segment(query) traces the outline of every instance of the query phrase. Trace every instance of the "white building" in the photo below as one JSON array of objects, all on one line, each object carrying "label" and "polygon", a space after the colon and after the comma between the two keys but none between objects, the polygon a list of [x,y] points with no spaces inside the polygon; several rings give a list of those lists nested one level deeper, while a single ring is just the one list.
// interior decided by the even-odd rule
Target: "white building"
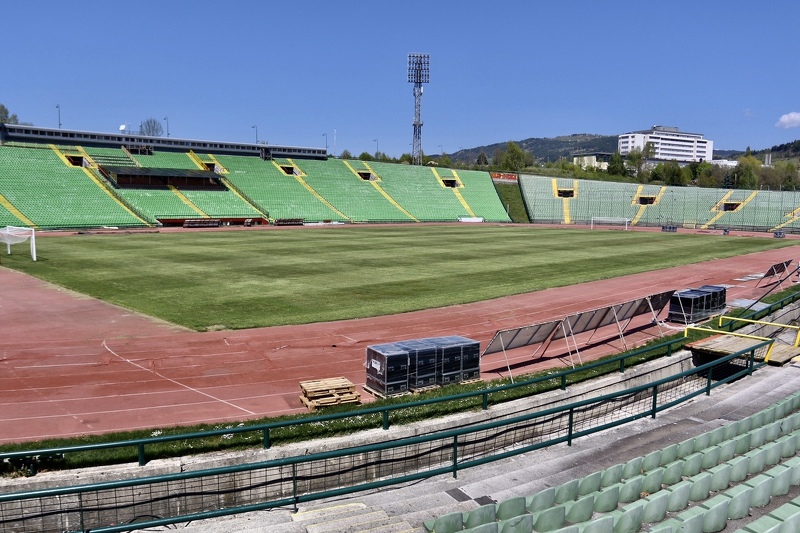
[{"label": "white building", "polygon": [[651,143],[653,151],[650,159],[663,160],[674,160],[680,162],[692,162],[711,161],[713,157],[713,141],[703,138],[702,134],[680,132],[677,127],[654,126],[651,130],[638,131],[623,134],[618,136],[618,149],[621,155],[625,156],[634,149],[644,150],[646,143]]}]

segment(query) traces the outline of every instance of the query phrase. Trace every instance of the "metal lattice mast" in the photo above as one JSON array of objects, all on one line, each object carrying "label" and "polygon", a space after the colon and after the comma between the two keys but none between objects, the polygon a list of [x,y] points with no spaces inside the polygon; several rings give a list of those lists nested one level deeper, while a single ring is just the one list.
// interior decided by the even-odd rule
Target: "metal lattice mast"
[{"label": "metal lattice mast", "polygon": [[414,84],[413,91],[415,102],[415,113],[413,125],[412,163],[418,165],[422,165],[422,154],[421,133],[423,124],[421,118],[421,98],[423,91],[422,83],[429,83],[430,77],[430,63],[429,54],[408,54],[408,82]]}]

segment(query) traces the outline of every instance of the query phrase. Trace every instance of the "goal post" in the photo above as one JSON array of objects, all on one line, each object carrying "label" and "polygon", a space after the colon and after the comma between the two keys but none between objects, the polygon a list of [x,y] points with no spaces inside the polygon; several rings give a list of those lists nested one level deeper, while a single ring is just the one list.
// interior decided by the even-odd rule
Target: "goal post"
[{"label": "goal post", "polygon": [[625,231],[629,230],[630,219],[622,217],[594,217],[594,215],[591,219],[591,229],[595,229],[595,227],[606,226],[623,226]]},{"label": "goal post", "polygon": [[35,231],[31,228],[11,226],[7,226],[4,228],[0,229],[0,242],[7,244],[7,254],[11,255],[11,245],[21,243],[27,240],[30,240],[30,251],[33,261],[37,260],[36,254],[35,235]]}]

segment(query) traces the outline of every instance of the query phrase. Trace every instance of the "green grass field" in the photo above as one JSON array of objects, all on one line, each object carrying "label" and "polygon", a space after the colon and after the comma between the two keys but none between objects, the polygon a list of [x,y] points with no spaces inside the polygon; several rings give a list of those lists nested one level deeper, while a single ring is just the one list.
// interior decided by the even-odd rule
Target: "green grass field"
[{"label": "green grass field", "polygon": [[527,226],[368,226],[277,231],[248,231],[56,236],[37,237],[38,262],[31,261],[25,244],[17,245],[12,256],[2,256],[2,264],[64,287],[196,330],[247,328],[375,316],[482,300],[776,248],[793,243],[787,240],[659,233],[538,228]]}]

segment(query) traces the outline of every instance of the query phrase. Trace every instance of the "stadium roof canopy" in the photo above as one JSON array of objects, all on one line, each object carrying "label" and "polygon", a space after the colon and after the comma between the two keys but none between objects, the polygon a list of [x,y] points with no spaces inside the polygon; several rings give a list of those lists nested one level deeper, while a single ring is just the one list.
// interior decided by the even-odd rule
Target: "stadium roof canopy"
[{"label": "stadium roof canopy", "polygon": [[155,137],[135,134],[125,131],[109,133],[47,128],[25,125],[0,124],[0,144],[11,142],[19,142],[116,148],[123,146],[129,148],[146,147],[161,151],[195,152],[231,155],[246,155],[259,156],[266,159],[282,157],[313,159],[327,159],[327,149],[320,148],[284,146],[259,143],[237,143],[184,139],[172,137]]}]

